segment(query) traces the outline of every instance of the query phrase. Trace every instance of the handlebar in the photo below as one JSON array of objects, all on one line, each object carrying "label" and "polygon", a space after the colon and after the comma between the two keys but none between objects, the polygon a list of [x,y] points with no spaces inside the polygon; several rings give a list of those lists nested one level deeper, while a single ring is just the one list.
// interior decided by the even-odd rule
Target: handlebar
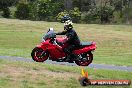
[{"label": "handlebar", "polygon": [[55,41],[57,41],[55,37],[54,44],[56,45],[61,48],[63,48]]}]

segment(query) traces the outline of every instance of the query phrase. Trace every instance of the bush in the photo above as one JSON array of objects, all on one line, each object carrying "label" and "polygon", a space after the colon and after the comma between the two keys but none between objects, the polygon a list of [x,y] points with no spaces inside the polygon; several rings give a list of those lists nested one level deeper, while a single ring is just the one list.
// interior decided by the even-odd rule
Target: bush
[{"label": "bush", "polygon": [[112,23],[116,23],[119,24],[123,22],[123,19],[119,16],[121,16],[121,12],[119,11],[114,11],[113,14],[113,18]]},{"label": "bush", "polygon": [[50,11],[51,8],[53,8],[49,6],[51,5],[47,4],[49,3],[43,0],[40,0],[37,4],[38,8],[37,9],[38,16],[40,20],[45,20],[48,15],[49,17]]},{"label": "bush", "polygon": [[100,17],[101,23],[107,23],[111,22],[111,20],[113,17],[114,8],[111,6],[102,6],[104,7],[99,7],[101,8],[99,12],[100,12]]},{"label": "bush", "polygon": [[21,3],[20,2],[17,6],[17,11],[15,11],[15,17],[19,19],[28,19],[30,16],[30,9],[29,4]]},{"label": "bush", "polygon": [[59,3],[55,3],[50,0],[36,0],[33,4],[32,2],[31,8],[32,6],[32,10],[31,13],[32,11],[31,15],[32,13],[32,18],[37,20],[41,20],[54,21],[56,20],[56,15],[60,12],[61,12],[64,7],[63,3],[57,2]]},{"label": "bush", "polygon": [[15,15],[16,8],[17,7],[13,6],[9,8],[10,10],[10,18],[15,18],[14,15],[15,17],[14,13]]},{"label": "bush", "polygon": [[65,12],[60,12],[56,17],[57,21],[61,22],[61,20],[63,16],[67,16],[71,17],[73,22],[77,23],[80,22],[81,17],[81,13],[77,7],[73,8],[75,9],[69,11],[69,12],[65,10],[63,11]]},{"label": "bush", "polygon": [[57,17],[56,15],[56,20],[60,22],[61,22],[62,17],[68,15],[69,16],[68,12],[66,10],[63,12],[58,13]]},{"label": "bush", "polygon": [[10,16],[10,11],[8,7],[6,7],[2,9],[3,11],[2,16],[6,18],[9,18]]},{"label": "bush", "polygon": [[33,20],[39,20],[38,13],[38,8],[37,1],[34,2],[30,3],[29,2],[30,10],[30,19]]},{"label": "bush", "polygon": [[97,6],[99,7],[94,8],[96,7],[90,9],[89,11],[82,14],[81,19],[83,22],[88,23],[101,23],[99,22],[104,23],[108,23],[112,21],[114,9],[112,6]]},{"label": "bush", "polygon": [[82,22],[87,23],[99,23],[100,21],[100,17],[99,8],[93,8],[95,9],[91,9],[87,12],[82,13],[81,18]]},{"label": "bush", "polygon": [[80,21],[81,17],[81,11],[80,13],[79,8],[75,7],[72,11],[71,9],[69,13],[70,14],[70,18],[71,17],[73,22],[78,23]]},{"label": "bush", "polygon": [[129,7],[123,9],[123,15],[122,20],[123,18],[123,23],[128,24],[132,24],[132,4],[131,7],[127,8]]},{"label": "bush", "polygon": [[52,13],[51,14],[55,16],[59,15],[57,14],[61,12],[62,12],[64,8],[64,4],[60,2],[51,4],[53,7],[51,10]]}]

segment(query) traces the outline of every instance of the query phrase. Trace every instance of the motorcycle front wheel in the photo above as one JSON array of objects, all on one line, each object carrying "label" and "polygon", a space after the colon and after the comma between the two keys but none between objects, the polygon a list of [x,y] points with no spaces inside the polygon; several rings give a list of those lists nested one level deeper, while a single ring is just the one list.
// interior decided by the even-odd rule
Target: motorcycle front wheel
[{"label": "motorcycle front wheel", "polygon": [[76,60],[75,63],[80,66],[87,66],[92,63],[93,58],[93,54],[90,52],[86,54],[86,60],[81,59],[83,60]]},{"label": "motorcycle front wheel", "polygon": [[32,50],[31,55],[33,60],[37,62],[43,62],[48,59],[48,55],[43,49],[36,47]]}]

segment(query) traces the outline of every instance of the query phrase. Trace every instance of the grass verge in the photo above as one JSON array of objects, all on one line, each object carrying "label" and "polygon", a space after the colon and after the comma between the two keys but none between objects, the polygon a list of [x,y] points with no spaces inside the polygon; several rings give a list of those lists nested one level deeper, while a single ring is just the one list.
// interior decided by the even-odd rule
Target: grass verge
[{"label": "grass verge", "polygon": [[[14,62],[5,60],[0,60],[0,88],[84,88],[79,83],[78,79],[81,75],[81,67],[77,66],[72,66],[54,65],[50,65],[42,63],[21,62],[17,61]],[[90,80],[91,79],[128,79],[132,80],[131,78],[132,78],[131,72],[117,71],[105,70],[101,70],[89,68],[85,68],[86,71],[88,71]],[[125,88],[130,88],[132,87],[131,85],[129,86],[89,86],[85,88],[88,88]]]}]

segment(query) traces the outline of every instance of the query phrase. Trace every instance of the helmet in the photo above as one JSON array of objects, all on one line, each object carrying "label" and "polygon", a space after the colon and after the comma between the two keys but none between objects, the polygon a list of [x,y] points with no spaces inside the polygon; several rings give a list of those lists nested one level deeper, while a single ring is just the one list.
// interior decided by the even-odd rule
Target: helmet
[{"label": "helmet", "polygon": [[62,17],[61,22],[65,23],[67,20],[72,20],[70,19],[72,18],[67,15],[66,15]]},{"label": "helmet", "polygon": [[67,20],[64,24],[64,30],[69,30],[73,28],[73,24],[71,20]]}]

